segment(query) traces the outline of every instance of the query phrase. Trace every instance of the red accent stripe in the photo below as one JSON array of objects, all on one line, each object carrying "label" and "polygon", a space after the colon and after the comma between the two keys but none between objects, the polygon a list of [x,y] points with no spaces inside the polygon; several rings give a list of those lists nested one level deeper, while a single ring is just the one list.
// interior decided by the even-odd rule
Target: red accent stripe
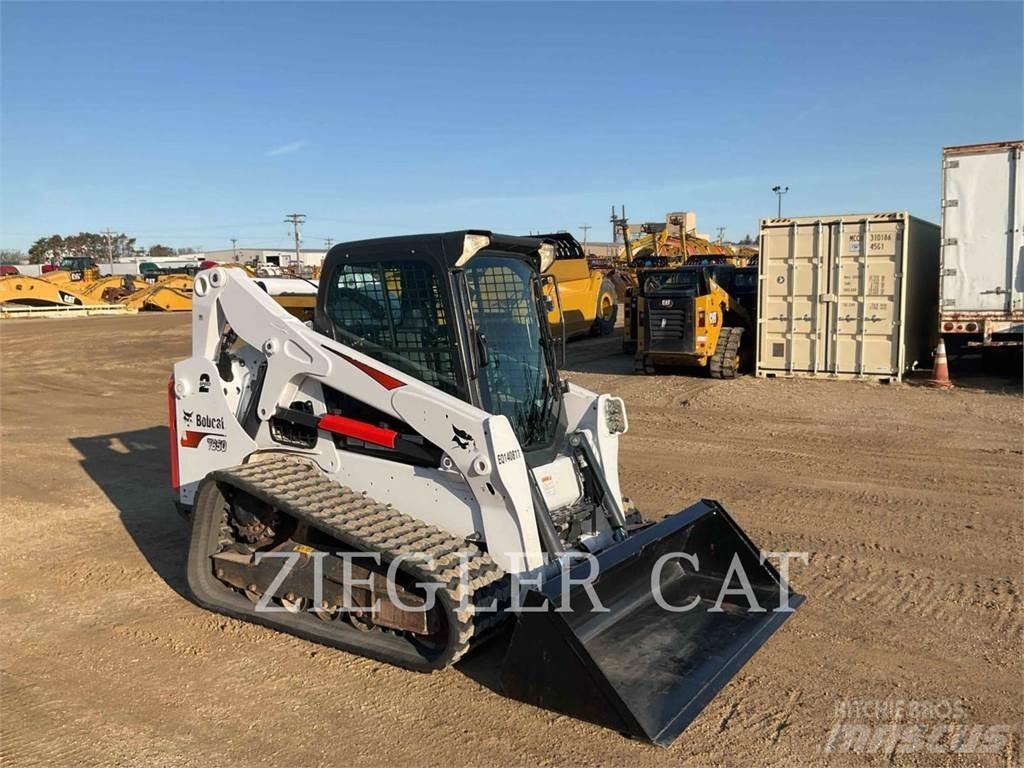
[{"label": "red accent stripe", "polygon": [[169,438],[170,436],[170,477],[172,489],[176,492],[180,489],[179,465],[178,448],[177,442],[176,411],[174,387],[174,378],[172,374],[168,383]]},{"label": "red accent stripe", "polygon": [[361,370],[386,389],[392,390],[405,385],[404,382],[378,370],[366,364],[356,360],[346,355],[342,354],[343,358]]},{"label": "red accent stripe", "polygon": [[394,449],[399,433],[395,431],[338,415],[329,414],[319,418],[319,428],[338,434],[350,437],[381,446]]}]

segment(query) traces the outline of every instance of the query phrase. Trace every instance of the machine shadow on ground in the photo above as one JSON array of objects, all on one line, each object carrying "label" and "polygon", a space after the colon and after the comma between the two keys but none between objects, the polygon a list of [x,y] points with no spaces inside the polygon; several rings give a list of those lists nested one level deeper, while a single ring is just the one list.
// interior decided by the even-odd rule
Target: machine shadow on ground
[{"label": "machine shadow on ground", "polygon": [[126,530],[151,567],[176,593],[191,600],[186,579],[186,558],[189,539],[188,524],[175,511],[168,480],[169,454],[169,430],[164,425],[139,430],[87,437],[70,438],[70,443],[81,454],[80,465],[114,505]]}]

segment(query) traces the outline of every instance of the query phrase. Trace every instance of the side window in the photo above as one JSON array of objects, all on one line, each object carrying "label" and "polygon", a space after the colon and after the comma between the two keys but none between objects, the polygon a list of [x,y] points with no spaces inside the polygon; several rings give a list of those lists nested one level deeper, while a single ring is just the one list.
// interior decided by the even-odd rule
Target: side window
[{"label": "side window", "polygon": [[380,265],[346,265],[339,269],[331,286],[329,305],[329,314],[336,327],[375,345],[392,346],[391,325],[398,321],[399,306],[396,297],[389,294],[381,277]]},{"label": "side window", "polygon": [[457,359],[452,343],[442,291],[434,269],[426,263],[394,261],[342,266],[331,279],[326,308],[341,341],[450,394],[464,397],[457,374]]}]

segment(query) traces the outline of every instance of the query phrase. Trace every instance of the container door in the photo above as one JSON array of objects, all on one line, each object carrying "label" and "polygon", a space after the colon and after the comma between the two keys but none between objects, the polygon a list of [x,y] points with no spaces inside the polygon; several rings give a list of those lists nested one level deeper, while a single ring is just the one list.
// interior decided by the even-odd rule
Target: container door
[{"label": "container door", "polygon": [[761,271],[758,364],[759,370],[790,372],[817,372],[823,369],[825,358],[825,306],[820,300],[826,289],[827,273],[825,262],[828,251],[828,230],[820,223],[765,228],[762,233],[762,248],[759,260]]},{"label": "container door", "polygon": [[942,311],[1006,311],[1013,308],[1014,291],[1018,294],[1017,308],[1020,308],[1019,295],[1023,287],[1014,283],[1013,262],[1020,260],[1020,253],[1014,254],[1008,235],[1019,225],[1021,201],[1014,199],[1019,150],[949,156],[944,163],[942,226]]},{"label": "container door", "polygon": [[830,373],[866,375],[896,375],[900,371],[899,350],[899,326],[903,253],[904,221],[865,221],[859,222],[840,222],[832,225],[831,299],[828,368]]}]

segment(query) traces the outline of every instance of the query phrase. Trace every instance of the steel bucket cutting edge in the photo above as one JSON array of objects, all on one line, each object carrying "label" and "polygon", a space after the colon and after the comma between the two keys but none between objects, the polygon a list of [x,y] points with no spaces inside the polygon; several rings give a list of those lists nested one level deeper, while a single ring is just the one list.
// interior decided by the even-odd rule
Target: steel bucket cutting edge
[{"label": "steel bucket cutting edge", "polygon": [[[598,574],[589,585],[608,612],[594,612],[591,596],[581,584],[566,589],[561,573],[526,593],[501,670],[502,687],[511,697],[622,732],[626,735],[668,747],[793,612],[781,611],[782,579],[771,562],[762,562],[757,548],[718,502],[704,500],[635,533],[597,554]],[[590,573],[591,563],[582,561],[568,571],[574,581],[583,581]],[[655,583],[665,605],[694,607],[682,613],[664,608],[655,598]],[[735,569],[734,557],[750,582],[745,595]],[[803,595],[788,592],[788,607],[795,610],[804,600]],[[750,594],[761,611],[752,610]],[[562,604],[563,589],[568,597],[567,607]],[[681,552],[697,560],[679,558]]]}]

